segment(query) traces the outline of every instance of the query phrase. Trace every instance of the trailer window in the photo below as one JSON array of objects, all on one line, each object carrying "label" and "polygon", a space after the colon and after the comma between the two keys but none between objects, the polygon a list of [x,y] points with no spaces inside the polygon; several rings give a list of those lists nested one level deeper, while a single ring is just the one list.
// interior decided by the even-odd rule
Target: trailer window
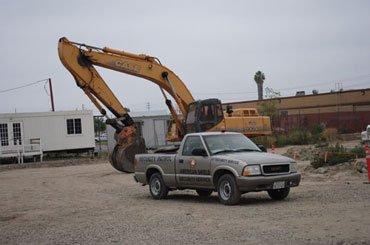
[{"label": "trailer window", "polygon": [[81,134],[82,132],[82,127],[81,120],[80,118],[77,118],[73,119],[68,119],[66,120],[67,124],[67,134]]},{"label": "trailer window", "polygon": [[13,133],[14,145],[22,145],[21,128],[21,124],[19,123],[13,123]]},{"label": "trailer window", "polygon": [[80,134],[82,133],[82,129],[81,120],[79,117],[78,119],[74,119],[75,129],[75,134]]},{"label": "trailer window", "polygon": [[8,136],[8,129],[7,124],[0,124],[0,136],[1,146],[7,146],[9,145]]}]

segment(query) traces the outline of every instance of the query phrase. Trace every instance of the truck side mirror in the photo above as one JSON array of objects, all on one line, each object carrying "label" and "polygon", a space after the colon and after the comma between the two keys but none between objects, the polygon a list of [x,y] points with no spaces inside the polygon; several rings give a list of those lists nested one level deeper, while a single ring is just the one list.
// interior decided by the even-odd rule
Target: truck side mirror
[{"label": "truck side mirror", "polygon": [[264,145],[260,144],[256,145],[259,147],[262,152],[267,152],[267,150]]},{"label": "truck side mirror", "polygon": [[207,156],[207,153],[205,149],[200,148],[196,148],[192,150],[192,155],[195,156]]}]

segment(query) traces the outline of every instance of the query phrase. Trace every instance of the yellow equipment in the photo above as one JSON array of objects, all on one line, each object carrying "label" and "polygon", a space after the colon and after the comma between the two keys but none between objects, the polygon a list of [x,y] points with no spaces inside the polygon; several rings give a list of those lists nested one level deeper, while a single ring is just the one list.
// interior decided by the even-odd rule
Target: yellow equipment
[{"label": "yellow equipment", "polygon": [[[259,116],[255,109],[244,109],[249,111],[254,110],[254,114],[246,114],[238,109],[227,108],[224,114],[221,101],[217,99],[195,100],[190,92],[178,76],[168,68],[162,65],[158,58],[142,54],[135,54],[106,47],[100,48],[70,41],[64,37],[59,39],[58,50],[60,60],[73,76],[77,84],[97,107],[101,114],[107,117],[106,123],[115,128],[117,144],[111,157],[111,164],[118,170],[126,172],[134,172],[134,154],[146,152],[144,140],[137,135],[135,123],[128,113],[128,109],[123,106],[94,67],[94,65],[146,79],[158,85],[164,97],[172,116],[173,122],[167,135],[167,141],[179,141],[187,133],[209,131],[232,131],[241,132],[250,137],[271,134],[270,118],[265,116]],[[177,113],[166,93],[174,99],[181,113]],[[116,118],[108,118],[104,105]]]}]

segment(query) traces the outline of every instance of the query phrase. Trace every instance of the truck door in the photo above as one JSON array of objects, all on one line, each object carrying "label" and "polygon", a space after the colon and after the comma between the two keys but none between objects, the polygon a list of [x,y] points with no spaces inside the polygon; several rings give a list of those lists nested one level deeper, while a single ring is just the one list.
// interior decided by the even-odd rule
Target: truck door
[{"label": "truck door", "polygon": [[[203,142],[200,136],[188,136],[185,140],[182,150],[182,152],[179,152],[179,156],[176,160],[176,175],[177,181],[180,187],[198,187],[202,188],[211,187],[212,183],[210,169],[210,160]],[[203,157],[198,154],[202,152],[205,153]]]}]

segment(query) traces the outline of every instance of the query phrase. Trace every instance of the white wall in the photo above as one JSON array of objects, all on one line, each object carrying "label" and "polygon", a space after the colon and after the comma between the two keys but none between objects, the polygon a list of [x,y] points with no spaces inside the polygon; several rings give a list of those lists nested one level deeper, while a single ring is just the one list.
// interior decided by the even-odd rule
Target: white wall
[{"label": "white wall", "polygon": [[[50,151],[67,150],[87,148],[95,148],[93,115],[92,111],[86,110],[81,111],[66,111],[52,112],[30,113],[22,113],[0,114],[0,123],[9,122],[21,122],[23,125],[23,139],[26,141],[33,138],[40,138],[41,140],[43,151]],[[81,118],[82,132],[81,134],[67,135],[67,119],[73,119],[75,118]],[[12,138],[11,134],[8,138]]]}]

